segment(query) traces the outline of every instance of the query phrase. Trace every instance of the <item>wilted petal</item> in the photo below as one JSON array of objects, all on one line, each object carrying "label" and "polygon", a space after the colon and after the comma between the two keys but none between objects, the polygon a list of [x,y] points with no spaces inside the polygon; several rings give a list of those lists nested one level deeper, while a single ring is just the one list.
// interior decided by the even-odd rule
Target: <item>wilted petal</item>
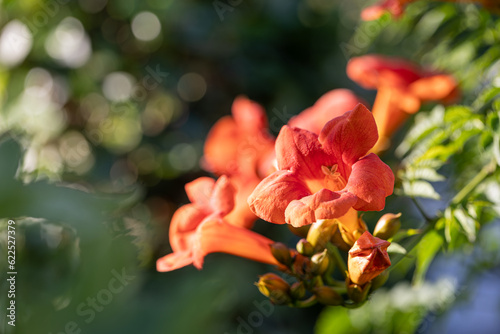
[{"label": "wilted petal", "polygon": [[379,157],[372,153],[361,159],[352,166],[352,172],[350,177],[346,186],[346,190],[358,197],[358,202],[353,206],[355,210],[368,211],[378,211],[383,209],[385,205],[385,198],[392,194],[394,185],[394,175],[389,167],[381,161]]},{"label": "wilted petal", "polygon": [[355,243],[349,252],[348,261],[348,266],[349,276],[352,282],[356,284],[362,285],[370,281],[381,273],[391,265],[390,259],[387,252],[387,248],[390,244],[390,242],[374,237],[368,232],[364,232],[361,236]]},{"label": "wilted petal", "polygon": [[346,192],[333,192],[327,189],[322,189],[312,195],[303,197],[293,201],[289,204],[285,212],[286,223],[290,224],[295,227],[299,227],[311,224],[320,219],[331,219],[340,217],[345,215],[348,211],[358,200],[353,194]]},{"label": "wilted petal", "polygon": [[270,175],[260,182],[248,199],[248,203],[252,211],[259,217],[267,221],[278,224],[285,224],[285,211],[289,203],[294,200],[310,195],[311,193],[301,180],[297,178],[295,174],[287,170],[280,170]]},{"label": "wilted petal", "polygon": [[256,261],[271,264],[278,265],[277,261],[271,253],[270,245],[274,243],[274,241],[247,229],[234,226],[221,221],[211,220],[201,224],[197,233],[197,242],[194,248],[194,265],[201,270],[204,258],[208,254],[218,252],[226,253],[250,259]]}]

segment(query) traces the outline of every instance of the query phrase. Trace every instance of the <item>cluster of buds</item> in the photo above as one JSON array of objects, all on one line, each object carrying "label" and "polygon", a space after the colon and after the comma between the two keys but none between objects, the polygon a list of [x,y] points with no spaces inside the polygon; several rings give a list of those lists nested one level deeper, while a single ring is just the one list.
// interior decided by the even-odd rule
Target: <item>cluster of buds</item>
[{"label": "cluster of buds", "polygon": [[[298,307],[306,307],[318,302],[325,305],[339,305],[354,307],[365,302],[370,292],[382,285],[388,278],[387,268],[391,265],[387,249],[390,244],[388,240],[398,231],[400,224],[399,220],[400,214],[386,214],[380,218],[375,229],[374,236],[366,230],[366,226],[363,222],[364,231],[355,240],[352,245],[346,252],[342,251],[348,243],[346,242],[341,229],[342,224],[340,220],[334,219],[320,220],[301,232],[304,237],[297,242],[296,249],[291,249],[282,243],[275,243],[271,245],[271,252],[279,264],[278,268],[285,274],[281,276],[273,273],[262,275],[256,284],[260,292],[269,298],[275,305],[286,305]],[[296,282],[290,283],[291,279]]]}]

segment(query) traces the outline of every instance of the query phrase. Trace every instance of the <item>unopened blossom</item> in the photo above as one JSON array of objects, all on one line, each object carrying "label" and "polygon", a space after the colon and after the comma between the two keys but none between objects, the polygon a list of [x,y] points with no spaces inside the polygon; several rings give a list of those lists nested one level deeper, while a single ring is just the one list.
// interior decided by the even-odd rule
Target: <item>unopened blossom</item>
[{"label": "unopened blossom", "polygon": [[401,226],[400,218],[402,214],[401,213],[395,214],[391,213],[387,213],[382,216],[378,221],[374,229],[373,235],[379,238],[386,240],[390,238],[396,234],[399,230]]},{"label": "unopened blossom", "polygon": [[387,248],[390,244],[390,242],[374,237],[367,230],[355,243],[349,252],[348,259],[348,267],[349,277],[352,282],[359,285],[362,285],[372,280],[380,274],[391,265],[390,259],[387,252]]},{"label": "unopened blossom", "polygon": [[253,260],[271,264],[279,264],[271,253],[270,246],[273,241],[244,227],[238,220],[228,221],[224,218],[234,209],[234,188],[229,178],[223,175],[216,181],[206,176],[186,184],[186,191],[191,202],[181,207],[175,212],[170,225],[169,239],[173,252],[157,260],[157,271],[171,271],[192,264],[200,270],[205,256],[210,253],[221,252],[243,257]]},{"label": "unopened blossom", "polygon": [[393,192],[394,176],[390,168],[374,154],[367,154],[378,139],[376,124],[370,111],[359,103],[353,110],[331,120],[322,129],[319,136],[306,130],[285,126],[281,129],[276,142],[276,155],[278,170],[263,180],[256,188],[247,201],[255,214],[266,221],[278,224],[288,223],[295,227],[308,225],[321,219],[332,219],[344,216],[351,208],[362,211],[383,209],[385,205],[385,198]]}]

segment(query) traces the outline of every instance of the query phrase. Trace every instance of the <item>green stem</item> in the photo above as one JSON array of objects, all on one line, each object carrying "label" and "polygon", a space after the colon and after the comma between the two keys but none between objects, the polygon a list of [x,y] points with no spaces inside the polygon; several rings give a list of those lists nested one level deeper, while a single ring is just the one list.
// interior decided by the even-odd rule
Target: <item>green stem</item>
[{"label": "green stem", "polygon": [[496,170],[496,161],[492,160],[491,162],[484,166],[478,174],[467,184],[456,195],[451,201],[451,204],[458,204],[462,202],[479,184]]},{"label": "green stem", "polygon": [[431,222],[432,220],[426,213],[422,206],[421,205],[415,197],[411,197],[411,198],[413,202],[417,208],[418,210],[427,222]]},{"label": "green stem", "polygon": [[345,263],[336,246],[329,242],[328,242],[326,246],[327,251],[328,253],[334,261],[342,273],[343,277],[347,279],[347,268]]},{"label": "green stem", "polygon": [[392,257],[391,258],[391,265],[387,270],[388,272],[392,271],[401,260],[407,256],[420,241],[427,232],[434,228],[435,222],[438,220],[431,220],[430,223],[425,226],[425,227],[421,232],[421,233],[413,237],[410,241],[406,243],[404,247],[407,251],[407,253],[405,254],[397,254],[396,256]]},{"label": "green stem", "polygon": [[343,305],[346,308],[351,309],[355,309],[360,307],[366,303],[367,299],[363,300],[365,301],[359,303],[347,302],[343,303],[342,307]]},{"label": "green stem", "polygon": [[336,292],[339,294],[343,294],[347,293],[347,288],[345,286],[345,282],[343,287],[331,286],[329,287],[331,288]]},{"label": "green stem", "polygon": [[315,295],[313,295],[307,299],[303,300],[299,300],[294,303],[294,306],[300,308],[304,308],[312,306],[317,303],[317,300]]}]

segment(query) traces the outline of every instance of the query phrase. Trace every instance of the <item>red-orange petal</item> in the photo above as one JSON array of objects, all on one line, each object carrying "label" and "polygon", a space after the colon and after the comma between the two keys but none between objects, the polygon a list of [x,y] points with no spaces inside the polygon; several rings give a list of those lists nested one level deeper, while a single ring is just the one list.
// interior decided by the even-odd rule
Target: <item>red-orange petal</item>
[{"label": "red-orange petal", "polygon": [[346,71],[349,78],[357,83],[361,86],[367,89],[376,89],[383,85],[388,86],[406,86],[427,74],[413,63],[400,58],[390,57],[373,54],[363,56],[352,58],[348,63]]},{"label": "red-orange petal", "polygon": [[230,178],[236,190],[234,209],[224,217],[224,221],[232,225],[249,229],[252,227],[257,218],[257,217],[251,210],[247,202],[248,198],[260,181],[258,177],[248,175],[250,176],[235,176]]},{"label": "red-orange petal", "polygon": [[238,169],[238,164],[237,160],[240,141],[240,136],[241,132],[232,116],[225,116],[218,120],[211,129],[206,138],[204,148],[204,168],[216,174],[226,174],[230,175],[236,173]]},{"label": "red-orange petal", "polygon": [[449,75],[441,74],[422,78],[412,83],[409,87],[409,91],[423,101],[429,101],[440,100],[445,99],[453,93],[457,87],[457,83],[455,79]]},{"label": "red-orange petal", "polygon": [[237,124],[240,131],[251,133],[260,132],[266,130],[268,127],[267,116],[265,111],[263,107],[259,104],[251,100],[244,96],[239,96],[235,98],[232,107],[232,114],[234,119]]},{"label": "red-orange petal", "polygon": [[366,8],[362,11],[361,16],[362,20],[368,21],[378,19],[385,11],[389,11],[394,17],[398,18],[403,14],[405,5],[410,2],[414,1],[416,0],[381,0],[380,2],[372,6]]},{"label": "red-orange petal", "polygon": [[290,202],[285,212],[286,220],[287,223],[295,227],[300,227],[305,225],[309,225],[320,219],[331,219],[340,217],[345,215],[348,211],[358,200],[355,195],[347,192],[333,192],[327,189],[321,189],[321,190],[309,196],[306,196]]},{"label": "red-orange petal", "polygon": [[343,161],[346,165],[351,165],[368,152],[375,144],[378,138],[377,127],[372,114],[364,105],[358,104],[353,110],[348,112],[343,115],[328,122],[322,130],[319,136],[319,140],[326,152],[337,157],[338,160]]},{"label": "red-orange petal", "polygon": [[185,190],[188,197],[191,203],[196,204],[198,207],[203,209],[210,213],[212,210],[211,196],[216,182],[213,178],[207,177],[200,177],[190,182],[185,185]]},{"label": "red-orange petal", "polygon": [[157,271],[162,272],[166,272],[182,268],[193,263],[193,258],[192,253],[189,249],[188,251],[173,252],[164,256],[157,260],[156,265]]},{"label": "red-orange petal", "polygon": [[277,224],[285,224],[285,211],[289,203],[294,200],[307,196],[311,194],[307,187],[304,184],[294,173],[287,170],[280,170],[263,179],[248,198],[248,203],[252,211],[259,217],[269,222]]},{"label": "red-orange petal", "polygon": [[286,170],[297,171],[298,175],[304,180],[322,178],[321,166],[331,166],[336,162],[333,156],[328,156],[323,150],[318,140],[318,136],[310,131],[297,128],[293,128],[286,125],[281,129],[276,142],[276,157],[279,170]]},{"label": "red-orange petal", "polygon": [[296,127],[307,130],[319,135],[321,130],[327,122],[334,118],[342,115],[346,112],[353,109],[358,103],[362,103],[364,102],[351,91],[347,89],[335,89],[326,93],[318,99],[316,103],[311,107],[306,109],[296,116],[292,117],[288,123],[289,126]]},{"label": "red-orange petal", "polygon": [[213,191],[210,198],[210,202],[213,212],[217,213],[222,216],[226,215],[233,210],[235,204],[234,200],[235,194],[235,189],[230,180],[226,175],[222,175],[216,182],[213,188]]},{"label": "red-orange petal", "polygon": [[202,210],[194,204],[186,204],[177,209],[172,218],[169,228],[169,238],[171,246],[174,251],[179,251],[189,249],[191,246],[191,240],[193,235],[201,222],[207,217],[207,213],[203,210]]},{"label": "red-orange petal", "polygon": [[385,206],[385,198],[392,194],[394,186],[394,175],[390,167],[383,163],[377,155],[371,153],[361,159],[352,166],[352,171],[345,189],[351,193],[355,194],[359,201],[353,206],[355,210],[364,211],[377,211],[382,210]]},{"label": "red-orange petal", "polygon": [[194,249],[193,256],[194,260],[193,263],[199,270],[202,267],[204,258],[207,254],[218,252],[226,253],[250,259],[256,261],[270,264],[277,265],[277,261],[271,253],[270,246],[274,241],[247,229],[234,226],[221,221],[212,220],[203,223],[197,232],[198,240]]}]

